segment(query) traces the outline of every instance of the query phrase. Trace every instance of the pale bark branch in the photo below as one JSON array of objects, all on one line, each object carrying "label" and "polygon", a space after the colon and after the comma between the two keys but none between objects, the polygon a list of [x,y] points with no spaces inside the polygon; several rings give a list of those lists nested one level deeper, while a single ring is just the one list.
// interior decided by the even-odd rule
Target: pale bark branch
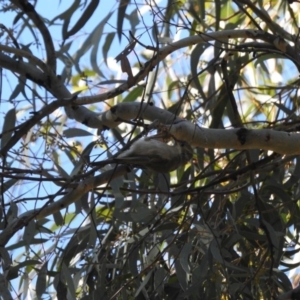
[{"label": "pale bark branch", "polygon": [[[238,150],[247,149],[257,149],[272,150],[279,153],[286,154],[299,154],[299,135],[294,133],[288,133],[265,129],[266,130],[243,130],[233,129],[229,130],[217,129],[210,129],[202,128],[187,121],[181,119],[166,111],[150,105],[143,104],[141,109],[140,103],[123,103],[118,105],[112,109],[99,115],[78,104],[87,103],[92,103],[105,100],[120,94],[139,82],[162,60],[171,53],[183,47],[214,40],[226,40],[230,38],[247,38],[264,40],[271,44],[278,44],[277,37],[271,35],[265,32],[253,30],[227,30],[229,31],[218,32],[207,34],[202,34],[184,39],[162,48],[156,56],[145,64],[144,68],[134,77],[133,83],[124,83],[121,86],[101,95],[90,97],[84,97],[77,99],[72,99],[72,96],[62,82],[52,77],[51,83],[47,82],[47,74],[42,72],[31,64],[20,61],[16,61],[0,52],[0,65],[5,68],[18,73],[35,82],[43,86],[55,96],[60,99],[70,99],[70,104],[62,103],[66,107],[66,111],[69,118],[73,118],[89,127],[96,128],[100,130],[117,127],[124,120],[129,120],[141,117],[151,121],[158,120],[163,123],[169,125],[171,133],[177,138],[189,142],[194,146],[208,148],[233,148]],[[286,46],[280,48],[291,51],[288,44],[282,43]],[[13,146],[17,138],[8,145]],[[298,59],[295,55],[294,60]],[[51,113],[52,109],[47,112]],[[27,121],[27,125],[31,122]]]},{"label": "pale bark branch", "polygon": [[234,149],[238,150],[253,149],[257,149],[270,150],[280,154],[286,154],[291,155],[300,154],[300,135],[297,133],[293,133],[268,129],[258,129],[256,130],[243,128],[233,129],[212,129],[204,128],[194,124],[189,121],[182,119],[167,111],[145,103],[120,103],[109,110],[99,115],[99,119],[103,122],[103,129],[106,127],[112,128],[118,126],[124,120],[130,120],[138,118],[143,118],[150,121],[158,120],[163,124],[167,125],[172,135],[178,139],[186,141],[195,147],[218,149]]},{"label": "pale bark branch", "polygon": [[[71,105],[64,107],[69,118],[73,118],[89,127],[101,130],[115,127],[120,124],[122,119],[129,120],[137,117],[137,112],[140,108],[137,109],[136,105],[141,105],[138,103],[130,108],[131,117],[127,117],[124,110],[115,116],[110,116],[111,110],[100,115],[99,116],[85,107],[78,105],[103,101],[116,96],[122,93],[145,78],[147,75],[157,64],[171,53],[179,49],[184,47],[215,40],[222,41],[226,41],[229,39],[246,38],[263,40],[273,45],[281,44],[280,48],[285,50],[288,54],[293,53],[292,48],[284,41],[278,42],[278,37],[269,34],[263,31],[251,30],[227,30],[227,31],[208,33],[210,34],[201,34],[183,39],[160,49],[160,51],[150,60],[145,64],[143,69],[136,75],[130,84],[127,82],[114,89],[103,94],[89,97],[81,97],[73,100]],[[56,97],[60,99],[72,99],[72,96],[62,82],[52,77],[50,84],[47,81],[49,73],[43,73],[35,67],[27,63],[16,61],[5,55],[0,53],[0,65],[10,70],[26,76],[29,79],[43,86]],[[236,139],[230,131],[223,135],[225,130],[215,131],[212,136],[212,139],[199,141],[193,140],[193,144],[202,147],[215,148],[227,148],[227,142],[223,147],[220,143],[219,135],[225,136],[230,138],[231,142]],[[146,110],[142,116],[151,121],[157,119],[166,124],[165,112],[153,106],[152,110]],[[273,143],[269,141],[264,143],[263,147],[258,147],[262,149],[268,149],[285,153],[293,154],[298,153],[297,150],[286,149],[292,147],[278,147],[279,143],[277,141]],[[252,137],[250,143],[247,139],[247,143],[241,144],[236,141],[230,148],[236,147],[236,149],[251,149],[256,146],[262,145],[262,141],[255,143]],[[291,136],[297,140],[296,134],[290,134],[285,136],[285,140],[291,140]],[[173,114],[166,119],[171,118],[174,122],[176,117]],[[188,129],[197,132],[200,128],[193,126],[198,129]],[[298,58],[295,53],[293,58],[296,62]],[[202,135],[209,129],[203,129]],[[216,142],[213,141],[213,136],[216,136]],[[249,133],[247,137],[255,135]],[[273,134],[272,137],[277,136],[279,134]],[[147,113],[154,115],[146,116]],[[211,131],[206,134],[210,136]],[[285,133],[280,133],[281,137]],[[270,133],[264,132],[263,135]],[[114,117],[118,116],[119,120]],[[173,132],[175,127],[173,125]]]}]

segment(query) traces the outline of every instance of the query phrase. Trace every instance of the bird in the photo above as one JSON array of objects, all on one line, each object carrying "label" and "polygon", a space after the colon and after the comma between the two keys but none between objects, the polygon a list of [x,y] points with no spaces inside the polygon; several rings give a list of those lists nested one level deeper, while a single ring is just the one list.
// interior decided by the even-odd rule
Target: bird
[{"label": "bird", "polygon": [[106,160],[107,161],[96,162],[91,165],[95,166],[99,166],[104,165],[108,163],[113,163],[126,164],[151,170],[160,173],[167,173],[173,171],[186,164],[192,158],[193,154],[193,149],[187,142],[183,141],[175,140],[174,145],[170,145],[158,139],[151,137],[146,137],[138,140],[133,143],[128,150],[123,151],[114,158]]}]

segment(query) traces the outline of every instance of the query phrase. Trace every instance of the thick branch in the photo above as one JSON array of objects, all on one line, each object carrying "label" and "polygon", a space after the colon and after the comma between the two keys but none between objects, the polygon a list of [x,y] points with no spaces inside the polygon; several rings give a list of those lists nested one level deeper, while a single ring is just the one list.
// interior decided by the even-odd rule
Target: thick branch
[{"label": "thick branch", "polygon": [[[85,107],[79,105],[94,103],[109,99],[121,94],[145,78],[156,65],[171,53],[179,49],[184,47],[215,40],[222,41],[222,40],[226,41],[231,38],[249,38],[253,40],[259,39],[267,42],[272,45],[278,45],[278,37],[270,35],[267,32],[254,30],[226,30],[228,31],[223,31],[206,34],[201,34],[183,39],[160,49],[160,50],[152,59],[148,61],[130,83],[126,82],[118,87],[100,95],[78,98],[73,102],[73,106],[69,106],[65,108],[68,117],[76,120],[92,128],[99,128],[99,129],[115,127],[116,123],[115,120],[109,125],[109,120],[104,123],[106,115],[99,118],[96,113],[92,112]],[[35,67],[27,63],[17,62],[5,55],[0,53],[0,65],[5,68],[25,76],[38,84],[43,86],[56,97],[60,99],[72,99],[71,95],[62,82],[50,75],[49,73],[43,74]],[[288,54],[293,53],[292,47],[283,41],[280,41],[287,49]],[[294,54],[294,61],[298,61],[296,53]]]},{"label": "thick branch", "polygon": [[122,103],[115,106],[111,109],[99,115],[99,119],[103,123],[102,128],[112,128],[117,126],[124,120],[129,120],[139,118],[143,118],[150,121],[158,120],[163,124],[168,125],[171,134],[175,136],[177,139],[186,141],[193,146],[198,147],[216,149],[235,149],[239,150],[250,149],[256,149],[271,150],[280,154],[287,154],[291,155],[300,154],[300,135],[297,133],[292,133],[267,129],[261,129],[255,130],[243,128],[226,130],[222,129],[213,129],[203,128],[193,124],[189,121],[182,119],[167,111],[144,103]]},{"label": "thick branch", "polygon": [[[81,122],[85,124],[85,120],[88,120],[92,126],[97,128],[103,126],[97,115],[89,110],[85,107],[76,107],[74,102],[75,98],[67,89],[63,82],[53,74],[48,72],[43,72],[34,65],[20,60],[11,58],[11,57],[0,52],[0,66],[6,69],[21,75],[43,87],[60,100],[52,102],[50,105],[43,107],[39,112],[35,112],[34,116],[19,126],[19,130],[14,135],[1,152],[3,154],[18,141],[19,138],[28,131],[33,126],[44,117],[50,114],[56,109],[60,107],[70,107],[74,105],[73,109],[69,108],[69,111],[74,112],[79,114]],[[22,51],[18,54],[24,54]],[[29,56],[25,57],[29,59]]]},{"label": "thick branch", "polygon": [[41,60],[29,52],[19,49],[15,48],[0,44],[0,50],[7,52],[11,54],[14,54],[20,57],[28,59],[30,63],[32,63],[37,66],[43,71],[47,74],[52,74],[52,72],[50,68]]},{"label": "thick branch", "polygon": [[45,87],[45,85],[47,81],[47,75],[46,75],[32,64],[24,62],[20,60],[14,59],[0,52],[0,67],[2,67],[6,69],[24,76],[34,82],[43,87]]},{"label": "thick branch", "polygon": [[279,154],[296,155],[300,155],[300,135],[297,133],[292,133],[267,129],[249,130],[244,128],[224,130],[225,129],[213,129],[201,128],[186,121],[170,126],[171,128],[170,132],[178,139],[185,140],[191,143],[191,145],[198,147],[214,149],[234,149],[238,150],[255,149],[270,150]]}]

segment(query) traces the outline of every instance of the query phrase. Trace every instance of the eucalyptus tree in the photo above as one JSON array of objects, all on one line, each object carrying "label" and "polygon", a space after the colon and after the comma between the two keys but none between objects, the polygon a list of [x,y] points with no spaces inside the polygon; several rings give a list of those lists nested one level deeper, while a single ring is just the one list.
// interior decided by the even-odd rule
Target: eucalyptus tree
[{"label": "eucalyptus tree", "polygon": [[[295,1],[238,0],[210,1],[101,1],[97,0],[47,3],[43,1],[12,0],[1,2],[1,41],[0,45],[1,89],[1,190],[0,249],[1,257],[0,292],[3,299],[51,298],[70,299],[298,299],[300,292],[297,286],[298,254],[300,151],[298,96],[300,62],[299,49],[299,32],[300,4]],[[150,140],[157,136],[166,148],[184,145],[192,150],[183,161],[169,168],[155,151],[137,154],[127,162],[123,156],[143,139]]]}]

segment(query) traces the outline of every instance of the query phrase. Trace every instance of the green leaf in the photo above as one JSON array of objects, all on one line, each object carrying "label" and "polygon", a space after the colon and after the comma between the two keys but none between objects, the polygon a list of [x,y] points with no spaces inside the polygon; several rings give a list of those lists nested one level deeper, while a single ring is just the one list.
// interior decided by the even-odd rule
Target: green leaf
[{"label": "green leaf", "polygon": [[70,270],[65,264],[64,262],[62,265],[62,270],[61,270],[63,277],[66,281],[68,289],[68,293],[69,292],[72,299],[76,299],[76,293],[74,284]]},{"label": "green leaf", "polygon": [[83,129],[77,128],[72,128],[64,130],[63,134],[68,138],[77,137],[87,136],[91,136],[93,135],[92,133],[87,131]]},{"label": "green leaf", "polygon": [[62,226],[64,224],[64,220],[62,216],[60,211],[58,211],[54,213],[53,216],[55,223],[57,226]]},{"label": "green leaf", "polygon": [[[104,27],[106,25],[112,14],[112,12],[111,12],[101,21],[94,32],[93,32],[91,41],[93,44],[93,48],[91,52],[90,60],[92,67],[92,69],[98,73],[98,75],[105,78],[104,74],[103,74],[98,66],[98,50],[101,38],[102,38]],[[88,47],[88,42],[87,45]]]},{"label": "green leaf", "polygon": [[138,9],[134,9],[130,15],[125,15],[125,16],[128,20],[130,22],[132,34],[134,35],[134,34],[136,30],[137,25],[139,25],[140,21],[138,13]]},{"label": "green leaf", "polygon": [[182,266],[182,267],[187,274],[190,274],[191,270],[190,271],[189,261],[189,257],[191,253],[192,247],[193,246],[189,243],[185,243],[183,247],[180,252],[180,262]]},{"label": "green leaf", "polygon": [[207,44],[198,44],[193,50],[191,54],[190,63],[192,79],[193,84],[198,91],[200,95],[203,95],[205,99],[206,98],[204,95],[203,89],[199,81],[198,75],[198,71],[199,61],[201,56],[208,46]]},{"label": "green leaf", "polygon": [[23,236],[23,239],[27,245],[30,245],[32,240],[36,233],[36,227],[35,220],[31,220],[25,228]]},{"label": "green leaf", "polygon": [[[80,16],[78,20],[74,26],[67,32],[63,32],[63,38],[66,39],[75,34],[87,23],[93,14],[97,7],[100,2],[100,0],[90,0],[89,4],[83,12],[81,10]],[[70,15],[69,18],[70,19],[71,19]],[[67,11],[70,12],[70,10]]]},{"label": "green leaf", "polygon": [[123,27],[123,23],[125,15],[126,10],[128,5],[129,5],[130,1],[131,0],[120,0],[119,8],[118,8],[117,25],[117,31],[120,42],[121,40]]},{"label": "green leaf", "polygon": [[38,274],[36,284],[36,290],[37,298],[42,300],[42,294],[46,291],[47,281],[47,271],[48,261],[47,261],[43,264],[42,268],[38,271]]},{"label": "green leaf", "polygon": [[129,93],[123,100],[122,102],[133,102],[137,100],[139,96],[140,97],[143,94],[144,88],[140,86],[138,86],[131,91]]},{"label": "green leaf", "polygon": [[113,32],[108,34],[107,34],[104,45],[103,44],[102,51],[104,60],[107,66],[107,60],[108,52],[110,49],[112,43],[115,36],[115,33]]},{"label": "green leaf", "polygon": [[16,118],[16,110],[13,108],[8,111],[5,116],[2,130],[1,147],[2,150],[4,146],[5,146],[10,139],[14,133],[13,129],[15,128]]}]

